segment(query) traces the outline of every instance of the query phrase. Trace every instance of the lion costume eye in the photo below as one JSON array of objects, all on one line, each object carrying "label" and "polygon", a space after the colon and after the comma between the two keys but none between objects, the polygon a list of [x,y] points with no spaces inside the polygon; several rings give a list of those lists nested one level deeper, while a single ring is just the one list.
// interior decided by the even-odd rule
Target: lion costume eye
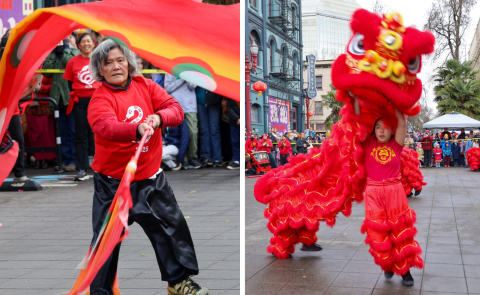
[{"label": "lion costume eye", "polygon": [[362,34],[358,33],[356,33],[352,39],[348,46],[348,50],[351,54],[358,55],[362,55],[365,53],[364,42],[364,37]]},{"label": "lion costume eye", "polygon": [[421,61],[420,56],[416,56],[415,58],[409,60],[409,62],[407,66],[407,70],[408,69],[410,73],[414,74],[418,73],[420,69]]}]

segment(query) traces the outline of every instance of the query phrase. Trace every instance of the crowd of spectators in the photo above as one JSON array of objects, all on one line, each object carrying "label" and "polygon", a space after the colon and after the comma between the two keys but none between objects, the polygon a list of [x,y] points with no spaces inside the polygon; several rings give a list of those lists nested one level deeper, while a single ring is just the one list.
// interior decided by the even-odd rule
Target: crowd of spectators
[{"label": "crowd of spectators", "polygon": [[[480,132],[475,132],[471,130],[467,134],[463,128],[458,132],[449,132],[449,128],[444,128],[444,132],[433,133],[429,130],[414,132],[408,132],[405,139],[404,147],[416,150],[419,155],[419,159],[421,163],[421,167],[452,167],[456,166],[469,167],[466,157],[466,152],[473,147],[480,147]],[[253,152],[267,152],[269,157],[272,168],[286,164],[289,156],[301,153],[306,154],[315,146],[319,146],[323,141],[329,138],[330,132],[325,133],[313,132],[311,128],[300,133],[295,130],[289,130],[283,133],[278,132],[275,128],[271,128],[268,134],[258,135],[252,132],[251,136],[246,138],[245,148]]]},{"label": "crowd of spectators", "polygon": [[268,134],[264,134],[260,136],[252,132],[250,137],[245,137],[245,149],[254,152],[266,152],[270,160],[270,164],[272,168],[288,163],[288,159],[291,155],[304,154],[308,153],[314,146],[319,147],[322,142],[330,136],[329,132],[325,133],[315,132],[310,128],[301,133],[300,133],[295,130],[289,130],[286,132],[280,132],[275,128],[271,128]]},{"label": "crowd of spectators", "polygon": [[421,163],[421,167],[441,167],[442,165],[445,167],[453,167],[457,166],[468,167],[468,162],[466,158],[466,152],[473,147],[480,147],[480,132],[475,132],[471,130],[467,134],[463,128],[458,132],[450,132],[448,128],[444,128],[444,132],[433,133],[426,129],[424,132],[411,132],[407,134],[405,141],[405,147],[416,150],[419,155],[419,159]]},{"label": "crowd of spectators", "polygon": [[[101,84],[93,79],[90,69],[90,57],[96,46],[108,38],[90,30],[77,30],[59,43],[42,64],[41,68],[48,69],[64,70],[64,73],[44,73],[41,84],[34,88],[34,95],[38,97],[52,97],[58,105],[62,158],[62,163],[58,163],[54,152],[29,153],[24,161],[24,147],[55,147],[54,116],[54,104],[47,102],[32,102],[21,110],[17,110],[12,118],[8,130],[12,138],[20,144],[20,150],[18,159],[13,170],[16,181],[24,181],[28,179],[25,172],[25,165],[32,166],[36,169],[46,169],[52,165],[56,171],[63,170],[69,172],[77,171],[77,178],[81,179],[85,178],[95,155],[94,135],[87,119],[89,102],[94,92]],[[144,74],[145,78],[152,80],[161,86],[182,106],[185,116],[183,122],[175,128],[162,128],[163,145],[162,168],[166,170],[197,169],[207,167],[220,167],[224,166],[228,169],[239,169],[240,151],[240,110],[237,102],[209,91],[201,87],[169,74]],[[157,69],[148,62],[137,56],[137,61],[139,69]],[[1,39],[0,51],[2,55],[9,36],[9,29]]]}]

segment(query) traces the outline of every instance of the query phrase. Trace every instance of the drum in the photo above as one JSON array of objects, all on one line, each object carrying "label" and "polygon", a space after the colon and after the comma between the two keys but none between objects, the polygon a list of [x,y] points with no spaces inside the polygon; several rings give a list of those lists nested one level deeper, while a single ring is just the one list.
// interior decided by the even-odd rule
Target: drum
[{"label": "drum", "polygon": [[[255,152],[252,152],[255,159],[259,164],[262,167],[270,167],[270,162],[269,157],[267,152],[263,151],[259,151]],[[254,163],[253,159],[250,161]],[[254,165],[256,164],[251,164]]]}]

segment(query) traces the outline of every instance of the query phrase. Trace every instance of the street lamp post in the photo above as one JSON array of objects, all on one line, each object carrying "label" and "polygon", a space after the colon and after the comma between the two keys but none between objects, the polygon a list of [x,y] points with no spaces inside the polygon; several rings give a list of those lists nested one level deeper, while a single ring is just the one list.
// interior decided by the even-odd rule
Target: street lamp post
[{"label": "street lamp post", "polygon": [[254,73],[256,70],[257,65],[258,47],[254,39],[251,46],[250,45],[250,50],[252,57],[252,61],[249,61],[248,54],[248,52],[246,55],[245,66],[246,98],[246,102],[247,128],[246,133],[247,131],[247,136],[250,136],[251,132],[251,115],[250,92],[250,76],[252,68]]}]

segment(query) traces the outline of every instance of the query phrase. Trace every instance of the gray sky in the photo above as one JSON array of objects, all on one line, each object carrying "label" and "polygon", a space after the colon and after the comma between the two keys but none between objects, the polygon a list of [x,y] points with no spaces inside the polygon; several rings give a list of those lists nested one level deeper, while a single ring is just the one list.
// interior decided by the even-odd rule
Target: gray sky
[{"label": "gray sky", "polygon": [[[402,14],[405,26],[411,26],[413,25],[420,29],[422,28],[426,19],[426,12],[431,6],[434,0],[383,0],[382,2],[388,9],[388,11],[397,11]],[[466,35],[464,39],[466,52],[462,52],[462,60],[466,55],[468,59],[468,53],[475,29],[480,17],[480,3],[477,3],[476,7],[472,10],[471,15],[472,20],[471,25],[467,30]],[[430,75],[435,74],[434,65],[425,62],[422,66],[422,72],[418,75],[422,81],[427,81]],[[360,6],[371,11],[372,9],[374,0],[356,0]],[[433,100],[433,91],[429,91],[427,95],[430,106],[436,108],[436,104]],[[432,84],[429,88],[433,88]]]}]

